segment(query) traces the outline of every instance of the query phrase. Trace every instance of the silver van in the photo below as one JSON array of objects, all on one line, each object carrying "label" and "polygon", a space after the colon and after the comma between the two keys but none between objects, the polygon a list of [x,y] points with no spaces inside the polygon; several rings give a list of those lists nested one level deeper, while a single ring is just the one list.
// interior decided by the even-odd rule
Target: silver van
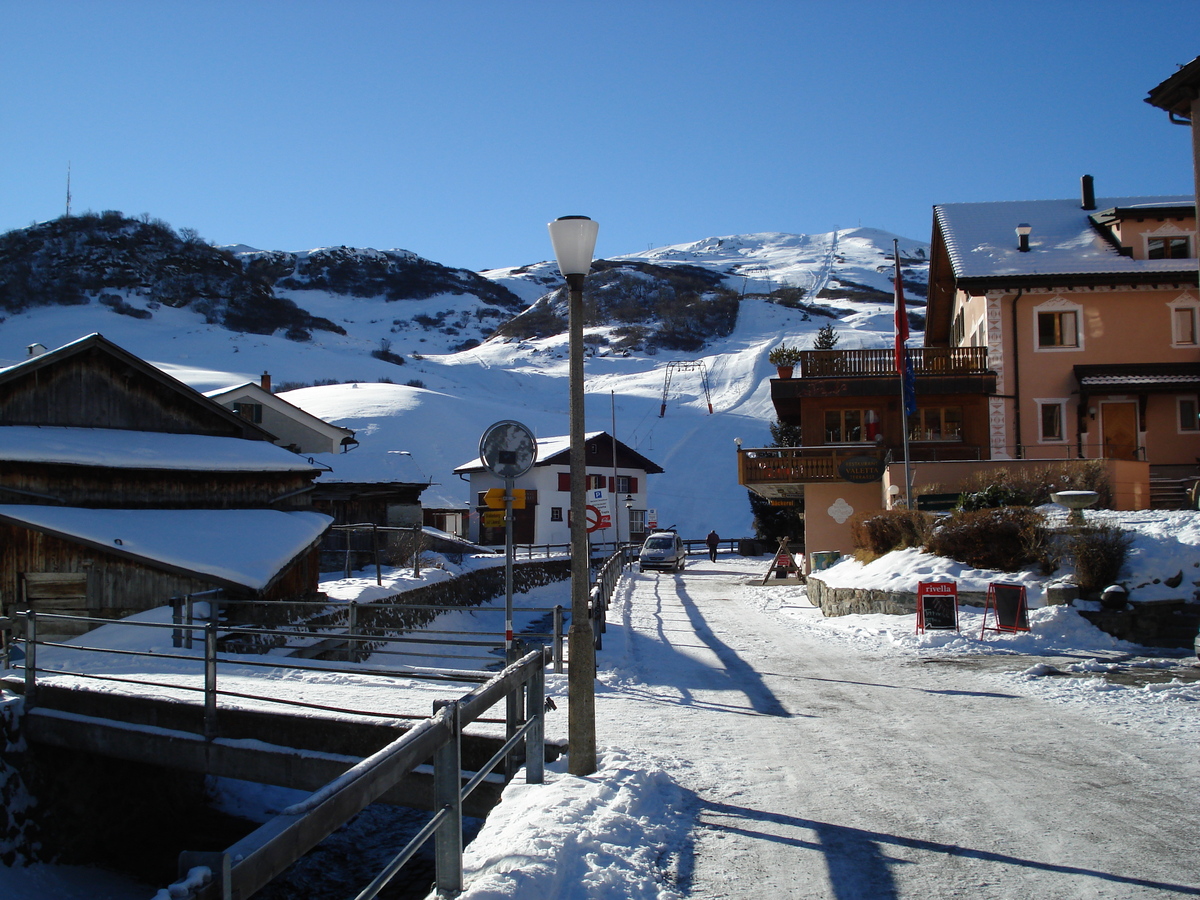
[{"label": "silver van", "polygon": [[639,571],[644,573],[648,569],[657,569],[665,571],[681,571],[685,566],[686,553],[682,540],[675,531],[652,532],[645,540],[639,553]]}]

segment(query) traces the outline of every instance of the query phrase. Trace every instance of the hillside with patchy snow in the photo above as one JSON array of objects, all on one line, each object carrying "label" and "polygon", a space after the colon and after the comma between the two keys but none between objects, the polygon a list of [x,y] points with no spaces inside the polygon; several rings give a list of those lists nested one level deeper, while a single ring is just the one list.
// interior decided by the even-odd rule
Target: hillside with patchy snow
[{"label": "hillside with patchy snow", "polygon": [[[429,295],[388,301],[386,286],[405,260],[403,250],[271,255],[239,246],[228,253],[271,266],[275,293],[314,320],[328,320],[337,330],[313,328],[307,341],[290,340],[286,332],[235,332],[190,304],[156,306],[132,288],[119,296],[125,313],[109,301],[31,307],[9,312],[0,324],[0,360],[18,361],[31,343],[54,347],[96,331],[202,391],[257,379],[266,370],[287,400],[323,418],[356,430],[360,446],[331,464],[362,478],[393,476],[403,451],[405,470],[434,483],[423,498],[430,505],[466,505],[469,490],[451,471],[477,455],[479,436],[497,419],[518,419],[542,436],[568,433],[567,334],[557,328],[489,337],[499,319],[485,310],[508,309],[495,299],[515,295],[514,314],[540,303],[554,312],[561,280],[553,262],[481,273],[504,292],[487,299],[460,288],[475,281],[443,266]],[[718,237],[610,258],[599,264],[587,287],[620,281],[681,293],[689,284],[719,300],[712,329],[687,334],[647,315],[639,324],[601,316],[587,324],[586,428],[609,431],[667,470],[649,481],[650,500],[662,522],[697,537],[714,528],[726,536],[749,535],[752,521],[745,490],[736,483],[734,438],[750,446],[767,444],[774,411],[770,401],[768,352],[782,342],[807,348],[822,325],[833,324],[842,349],[886,346],[892,335],[892,234],[861,227],[824,235],[765,234]],[[927,245],[902,238],[900,245],[903,278],[914,325],[919,328],[927,275]],[[704,364],[673,375],[665,395],[667,364],[674,361]],[[376,260],[366,274],[350,265],[350,254]],[[681,347],[661,338],[664,332],[694,341]],[[647,329],[640,340],[628,341],[633,324]],[[610,296],[609,307],[626,308],[620,297]]]}]

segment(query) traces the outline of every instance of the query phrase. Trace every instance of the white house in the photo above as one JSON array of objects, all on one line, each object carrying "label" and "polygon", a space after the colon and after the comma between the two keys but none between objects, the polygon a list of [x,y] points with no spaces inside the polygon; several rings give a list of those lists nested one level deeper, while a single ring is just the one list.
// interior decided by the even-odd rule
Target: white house
[{"label": "white house", "polygon": [[[588,433],[585,438],[586,484],[589,490],[604,490],[613,527],[592,532],[592,539],[599,542],[640,541],[647,531],[648,492],[647,476],[664,472],[661,467],[604,431]],[[537,438],[537,459],[529,473],[514,481],[514,488],[526,491],[525,509],[514,510],[513,534],[515,543],[569,544],[570,481],[569,436]],[[504,544],[504,527],[481,527],[481,514],[487,510],[483,497],[490,488],[504,488],[504,480],[489,473],[477,458],[454,469],[455,474],[469,477],[473,511],[470,524],[471,538],[484,545]]]},{"label": "white house", "polygon": [[270,375],[264,371],[261,384],[251,382],[224,389],[206,392],[206,396],[237,413],[275,436],[275,443],[301,454],[334,453],[343,452],[356,446],[355,432],[351,429],[331,424],[303,410],[272,393]]},{"label": "white house", "polygon": [[[252,382],[205,393],[208,397],[269,432],[277,444],[309,458],[323,473],[309,495],[313,507],[334,517],[336,524],[372,523],[377,525],[407,527],[423,523],[421,494],[431,484],[408,452],[376,448],[351,454],[359,445],[354,429],[332,424],[272,393],[270,375],[264,371],[261,384]],[[430,523],[449,531],[455,523],[453,516],[443,516],[441,521]]]}]

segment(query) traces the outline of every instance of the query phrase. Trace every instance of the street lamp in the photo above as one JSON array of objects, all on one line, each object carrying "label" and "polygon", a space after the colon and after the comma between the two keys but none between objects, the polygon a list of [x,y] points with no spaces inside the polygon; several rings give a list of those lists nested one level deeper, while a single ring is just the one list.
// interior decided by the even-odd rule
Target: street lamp
[{"label": "street lamp", "polygon": [[559,268],[567,283],[569,299],[569,430],[571,573],[571,622],[568,633],[569,773],[578,776],[591,775],[596,769],[595,699],[594,686],[596,663],[593,631],[588,609],[590,565],[586,524],[586,516],[583,342],[583,281],[591,266],[599,224],[585,216],[566,216],[549,223],[548,228]]}]

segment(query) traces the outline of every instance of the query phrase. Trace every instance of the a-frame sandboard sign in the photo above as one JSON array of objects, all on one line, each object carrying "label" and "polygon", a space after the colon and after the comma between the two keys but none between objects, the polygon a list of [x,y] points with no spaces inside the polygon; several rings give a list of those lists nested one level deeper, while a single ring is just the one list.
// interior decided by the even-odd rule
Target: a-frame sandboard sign
[{"label": "a-frame sandboard sign", "polygon": [[[989,583],[981,632],[981,641],[988,630],[1010,633],[1030,631],[1025,585],[1002,583]],[[989,613],[991,613],[995,624],[989,625]]]},{"label": "a-frame sandboard sign", "polygon": [[762,584],[766,585],[773,574],[778,578],[783,578],[794,575],[803,580],[803,573],[794,556],[789,549],[790,538],[779,538],[779,546],[772,558],[770,566],[764,576]]},{"label": "a-frame sandboard sign", "polygon": [[917,598],[916,633],[922,634],[929,630],[959,630],[957,583],[953,581],[944,582],[918,582]]}]

